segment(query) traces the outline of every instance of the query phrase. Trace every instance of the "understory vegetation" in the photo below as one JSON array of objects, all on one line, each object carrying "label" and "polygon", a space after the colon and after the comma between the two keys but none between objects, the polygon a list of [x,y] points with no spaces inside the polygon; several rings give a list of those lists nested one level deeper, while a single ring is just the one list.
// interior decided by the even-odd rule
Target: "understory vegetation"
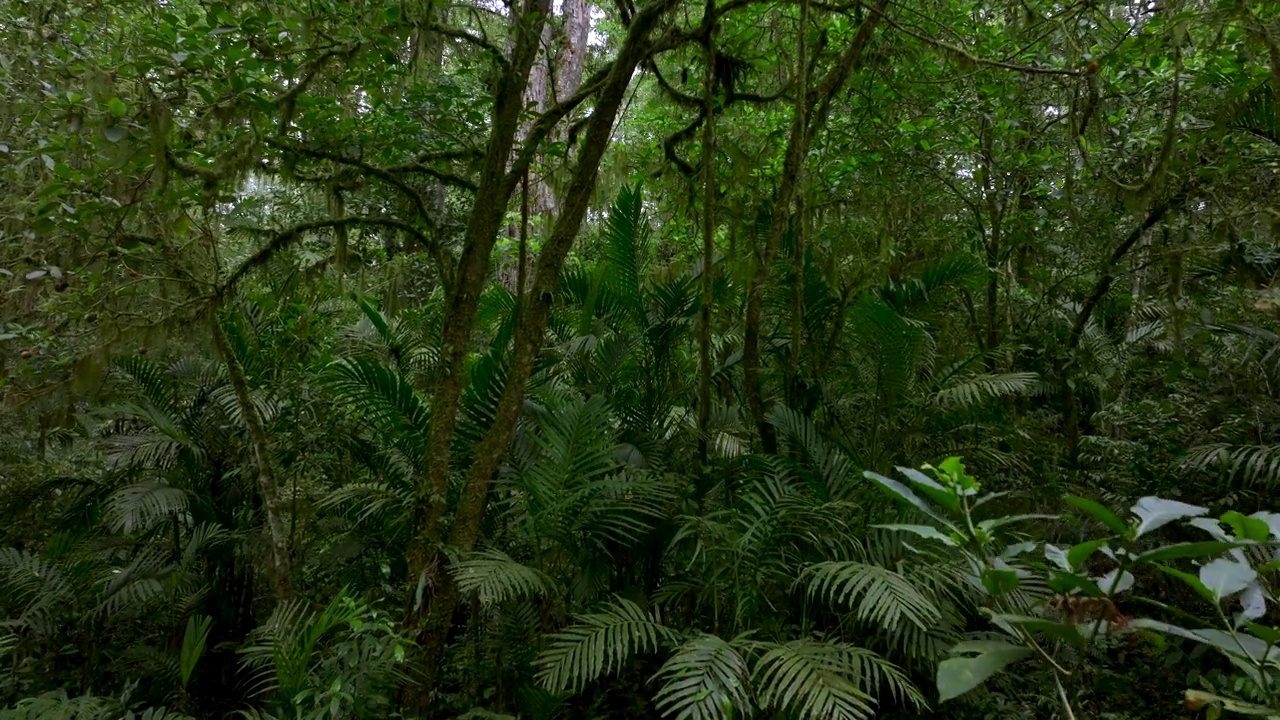
[{"label": "understory vegetation", "polygon": [[785,720],[1280,717],[1280,495],[1280,5],[1270,0],[459,0],[189,0],[90,2],[13,1],[0,12],[0,718],[351,718]]}]

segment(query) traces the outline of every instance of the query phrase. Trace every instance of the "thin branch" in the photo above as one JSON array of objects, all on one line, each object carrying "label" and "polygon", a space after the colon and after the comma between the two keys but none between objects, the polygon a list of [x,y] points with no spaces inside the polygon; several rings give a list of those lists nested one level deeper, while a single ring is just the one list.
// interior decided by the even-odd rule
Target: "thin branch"
[{"label": "thin branch", "polygon": [[216,306],[253,270],[266,264],[277,255],[305,235],[318,230],[357,226],[385,227],[400,230],[407,233],[424,246],[435,261],[442,275],[447,272],[448,267],[441,247],[418,229],[404,222],[388,218],[372,217],[349,217],[340,219],[329,219],[305,222],[280,231],[266,231],[250,228],[243,229],[252,232],[270,233],[274,235],[268,243],[234,269],[223,282],[216,287],[206,301],[208,307]]},{"label": "thin branch", "polygon": [[408,163],[403,165],[384,168],[390,173],[419,173],[434,178],[444,184],[474,192],[478,186],[474,181],[459,175],[439,170],[424,163]]},{"label": "thin branch", "polygon": [[428,28],[445,36],[461,40],[477,47],[489,53],[503,70],[507,69],[509,62],[501,49],[486,39],[462,29],[450,27],[433,22]]},{"label": "thin branch", "polygon": [[995,67],[1030,74],[1077,76],[1083,75],[1083,71],[1022,65],[978,57],[963,48],[909,29],[887,18],[884,21],[894,28],[916,39],[963,58],[967,61],[975,64]]},{"label": "thin branch", "polygon": [[333,152],[305,147],[276,138],[265,138],[266,144],[279,149],[314,158],[326,160],[359,168],[391,185],[402,192],[413,204],[420,217],[429,224],[434,220],[427,208],[422,196],[385,168],[379,167],[358,159],[349,157]]},{"label": "thin branch", "polygon": [[613,66],[612,62],[603,67],[582,83],[574,94],[565,100],[545,110],[532,124],[520,150],[503,181],[503,191],[511,190],[503,195],[508,197],[528,169],[537,153],[542,141],[561,120],[598,91],[604,84]]}]

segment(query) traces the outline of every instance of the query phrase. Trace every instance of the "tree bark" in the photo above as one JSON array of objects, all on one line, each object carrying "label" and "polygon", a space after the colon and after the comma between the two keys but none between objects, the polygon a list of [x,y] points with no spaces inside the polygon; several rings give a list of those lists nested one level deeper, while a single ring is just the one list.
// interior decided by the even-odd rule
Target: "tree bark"
[{"label": "tree bark", "polygon": [[236,357],[215,313],[209,318],[215,347],[226,366],[236,401],[248,431],[257,472],[257,480],[266,519],[270,545],[270,565],[268,569],[268,578],[277,602],[287,601],[292,595],[288,533],[285,526],[274,469],[271,463],[268,439],[260,416],[252,400],[247,378],[242,365]]},{"label": "tree bark", "polygon": [[525,0],[516,29],[516,40],[509,63],[498,80],[490,135],[472,211],[464,237],[464,245],[449,295],[432,399],[425,466],[416,491],[414,514],[416,524],[407,555],[411,587],[407,617],[410,629],[419,629],[426,587],[439,578],[428,577],[428,570],[434,567],[439,543],[444,536],[442,521],[445,513],[452,446],[464,383],[463,366],[470,344],[479,298],[487,277],[490,257],[515,183],[507,182],[506,172],[519,126],[525,88],[537,51],[551,0]]},{"label": "tree bark", "polygon": [[[707,39],[705,56],[706,60],[704,96],[705,114],[702,142],[703,197],[702,208],[702,265],[699,337],[698,446],[700,460],[705,467],[708,460],[712,364],[711,360],[713,277],[716,187],[714,172],[715,120],[714,97],[715,81],[714,19],[713,25]],[[707,0],[705,12],[714,18],[714,0]]]},{"label": "tree bark", "polygon": [[[824,123],[832,99],[856,67],[860,65],[862,55],[888,4],[888,0],[878,0],[869,16],[865,18],[849,47],[836,61],[833,68],[812,93],[805,90],[799,92],[785,155],[779,189],[764,246],[756,258],[756,267],[748,288],[743,347],[744,391],[750,413],[760,435],[764,452],[774,454],[777,450],[776,434],[766,418],[760,370],[761,362],[760,343],[763,314],[763,289],[768,280],[778,246],[788,224],[798,179],[811,139]],[[797,77],[804,78],[809,71],[805,65],[800,67]]]},{"label": "tree bark", "polygon": [[1074,464],[1078,458],[1080,431],[1079,404],[1070,375],[1071,356],[1079,346],[1088,323],[1097,307],[1105,297],[1115,279],[1115,268],[1119,263],[1149,230],[1162,220],[1173,207],[1180,204],[1185,195],[1181,193],[1152,207],[1142,222],[1131,231],[1109,256],[1095,285],[1076,316],[1068,339],[1066,359],[1068,365],[1062,372],[1062,392],[1064,400],[1064,435],[1066,440],[1068,460]]},{"label": "tree bark", "polygon": [[[647,53],[648,37],[663,14],[675,4],[675,0],[655,0],[637,14],[605,81],[587,127],[586,136],[562,210],[537,259],[530,293],[521,300],[512,359],[504,389],[491,427],[476,447],[455,518],[447,536],[448,546],[459,551],[470,551],[478,538],[489,487],[517,423],[534,361],[539,353],[563,263],[585,217],[596,180],[598,168],[612,132],[613,123],[638,62]],[[433,683],[443,658],[446,636],[459,596],[447,573],[440,573],[418,636],[424,645],[424,681]],[[432,404],[432,431],[436,429],[440,405]],[[440,472],[442,487],[447,478],[447,466]],[[452,414],[457,412],[457,394],[453,394]],[[472,302],[467,329],[476,312]],[[427,568],[427,561],[419,560],[420,573]],[[438,525],[425,530],[439,533]],[[432,457],[432,464],[440,463],[439,457]],[[441,516],[438,510],[434,517],[437,523]]]}]

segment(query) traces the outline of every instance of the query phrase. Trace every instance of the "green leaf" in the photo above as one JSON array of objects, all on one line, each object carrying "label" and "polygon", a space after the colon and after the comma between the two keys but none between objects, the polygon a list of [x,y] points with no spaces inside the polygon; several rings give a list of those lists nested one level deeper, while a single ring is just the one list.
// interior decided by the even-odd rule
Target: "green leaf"
[{"label": "green leaf", "polygon": [[924,538],[939,541],[951,547],[957,547],[957,542],[950,536],[943,533],[932,526],[912,524],[881,524],[872,526],[881,529],[909,532]]},{"label": "green leaf", "polygon": [[1163,572],[1173,577],[1180,579],[1208,601],[1214,603],[1218,602],[1212,591],[1197,577],[1162,564],[1156,563],[1156,567]]},{"label": "green leaf", "polygon": [[1254,635],[1270,645],[1280,644],[1280,628],[1263,625],[1253,622],[1246,622],[1245,627]]},{"label": "green leaf", "polygon": [[1128,537],[1131,529],[1116,515],[1104,506],[1092,500],[1076,496],[1066,496],[1065,501],[1074,507],[1085,512],[1101,523],[1116,534]]},{"label": "green leaf", "polygon": [[1101,538],[1094,540],[1080,543],[1071,547],[1067,552],[1066,556],[1071,570],[1079,570],[1085,561],[1098,550],[1107,544],[1109,538]]},{"label": "green leaf", "polygon": [[984,569],[981,580],[984,586],[992,595],[999,595],[1011,592],[1019,587],[1020,581],[1016,571],[1008,569],[1000,569],[988,567]]},{"label": "green leaf", "polygon": [[106,139],[113,143],[117,143],[124,139],[127,135],[127,131],[124,127],[117,125],[113,125],[104,129],[103,134]]},{"label": "green leaf", "polygon": [[1201,542],[1191,542],[1174,544],[1154,549],[1141,554],[1136,558],[1140,562],[1155,562],[1175,559],[1204,557],[1218,554],[1237,546],[1233,543],[1216,541],[1205,541]]},{"label": "green leaf", "polygon": [[874,482],[892,497],[915,507],[952,531],[956,531],[955,527],[946,519],[908,488],[897,481],[879,474],[872,471],[864,471],[864,476]]},{"label": "green leaf", "polygon": [[944,487],[931,478],[916,469],[900,466],[895,468],[918,486],[920,490],[934,502],[951,510],[957,510],[960,506],[960,499],[952,489]]},{"label": "green leaf", "polygon": [[1134,537],[1140,537],[1169,523],[1184,518],[1201,516],[1208,512],[1207,508],[1151,496],[1140,499],[1133,507],[1132,512],[1140,518]]},{"label": "green leaf", "polygon": [[1251,664],[1264,664],[1274,667],[1280,667],[1280,654],[1264,640],[1245,633],[1230,633],[1214,629],[1201,629],[1193,630],[1147,618],[1141,618],[1130,621],[1130,627],[1137,629],[1145,629],[1189,639],[1215,648],[1227,655],[1244,661]]},{"label": "green leaf", "polygon": [[114,97],[108,102],[108,109],[111,114],[116,117],[122,117],[127,111],[127,106],[122,99]]},{"label": "green leaf", "polygon": [[1055,515],[1037,514],[1023,514],[993,518],[980,522],[977,527],[986,531],[991,531],[1010,524],[1035,520],[1055,520],[1059,517]]},{"label": "green leaf", "polygon": [[1244,590],[1258,575],[1248,564],[1224,558],[1219,558],[1201,567],[1199,574],[1199,579],[1212,594],[1216,602]]},{"label": "green leaf", "polygon": [[729,643],[714,635],[701,634],[682,644],[656,673],[654,679],[663,681],[663,685],[655,695],[655,706],[663,715],[672,716],[677,720],[728,720],[737,713],[748,714],[753,708],[749,689],[749,666],[739,651],[744,643],[742,636]]},{"label": "green leaf", "polygon": [[181,685],[185,688],[189,683],[197,663],[204,651],[213,620],[210,616],[201,615],[188,617],[180,654],[180,673]]},{"label": "green leaf", "polygon": [[940,663],[937,672],[937,685],[940,701],[944,702],[959,696],[973,689],[1002,669],[1029,656],[1032,651],[1028,648],[995,641],[972,641],[957,645],[951,652],[958,653],[980,653],[975,657],[950,658]]},{"label": "green leaf", "polygon": [[990,617],[992,623],[1002,628],[1011,634],[1015,634],[1012,628],[1016,626],[1032,633],[1043,633],[1054,638],[1077,646],[1083,644],[1083,639],[1075,623],[1061,622],[1043,617],[993,613]]},{"label": "green leaf", "polygon": [[1245,516],[1237,511],[1229,511],[1220,516],[1221,521],[1231,527],[1236,538],[1250,540],[1257,542],[1264,542],[1270,537],[1270,526],[1264,520]]},{"label": "green leaf", "polygon": [[940,463],[938,469],[945,473],[966,495],[976,494],[981,487],[975,478],[967,474],[965,466],[959,457],[952,456]]},{"label": "green leaf", "polygon": [[1078,590],[1088,597],[1100,597],[1104,594],[1093,579],[1069,572],[1051,572],[1045,584],[1056,593],[1066,595]]}]

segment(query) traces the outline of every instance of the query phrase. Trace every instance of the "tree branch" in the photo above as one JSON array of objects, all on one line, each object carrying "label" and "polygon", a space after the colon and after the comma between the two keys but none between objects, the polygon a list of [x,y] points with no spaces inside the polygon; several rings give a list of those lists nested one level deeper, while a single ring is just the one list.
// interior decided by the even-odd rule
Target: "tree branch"
[{"label": "tree branch", "polygon": [[358,226],[384,227],[400,230],[407,233],[424,246],[437,264],[442,277],[446,277],[449,266],[443,254],[443,248],[416,228],[402,221],[386,218],[356,216],[339,219],[329,219],[305,222],[280,231],[248,229],[274,235],[268,243],[234,269],[206,300],[205,306],[216,306],[253,270],[264,265],[303,236],[316,230]]},{"label": "tree branch", "polygon": [[887,18],[886,22],[892,27],[916,39],[963,58],[968,62],[1030,74],[1062,75],[1069,76],[1080,76],[1084,74],[1082,71],[1021,65],[978,57],[963,48],[909,29]]},{"label": "tree branch", "polygon": [[318,159],[326,160],[358,168],[370,175],[378,178],[399,190],[410,200],[421,218],[430,224],[434,221],[421,195],[385,168],[379,167],[358,159],[323,150],[308,148],[276,138],[266,138],[265,143],[275,148]]}]

